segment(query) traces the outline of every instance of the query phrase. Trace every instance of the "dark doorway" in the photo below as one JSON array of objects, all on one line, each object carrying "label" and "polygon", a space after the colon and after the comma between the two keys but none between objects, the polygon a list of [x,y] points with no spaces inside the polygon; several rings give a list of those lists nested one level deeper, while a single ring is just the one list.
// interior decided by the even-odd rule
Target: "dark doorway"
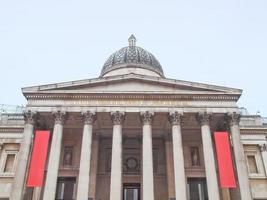
[{"label": "dark doorway", "polygon": [[60,177],[58,178],[57,187],[56,196],[56,200],[74,200],[75,198],[75,193],[76,177]]},{"label": "dark doorway", "polygon": [[207,187],[206,183],[206,179],[204,178],[188,178],[187,185],[188,183],[189,200],[208,200]]},{"label": "dark doorway", "polygon": [[127,183],[123,185],[123,200],[140,200],[140,184],[127,184]]}]

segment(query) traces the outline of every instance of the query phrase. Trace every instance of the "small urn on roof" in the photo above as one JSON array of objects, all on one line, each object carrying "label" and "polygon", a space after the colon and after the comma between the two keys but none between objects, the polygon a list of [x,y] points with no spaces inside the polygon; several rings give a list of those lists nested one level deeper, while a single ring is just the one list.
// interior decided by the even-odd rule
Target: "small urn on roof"
[{"label": "small urn on roof", "polygon": [[134,35],[133,34],[129,37],[128,42],[129,42],[129,46],[136,46],[136,39]]}]

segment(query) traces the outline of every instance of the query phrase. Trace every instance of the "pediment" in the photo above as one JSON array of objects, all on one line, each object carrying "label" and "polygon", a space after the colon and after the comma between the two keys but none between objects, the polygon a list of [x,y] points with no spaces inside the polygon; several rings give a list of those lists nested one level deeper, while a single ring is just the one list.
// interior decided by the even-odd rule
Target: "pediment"
[{"label": "pediment", "polygon": [[225,87],[192,82],[177,80],[162,78],[132,74],[128,75],[107,77],[103,78],[91,79],[76,81],[67,82],[23,88],[22,91],[26,98],[30,94],[97,94],[168,94],[175,95],[184,94],[215,95],[231,95],[239,97],[243,91],[238,89]]}]

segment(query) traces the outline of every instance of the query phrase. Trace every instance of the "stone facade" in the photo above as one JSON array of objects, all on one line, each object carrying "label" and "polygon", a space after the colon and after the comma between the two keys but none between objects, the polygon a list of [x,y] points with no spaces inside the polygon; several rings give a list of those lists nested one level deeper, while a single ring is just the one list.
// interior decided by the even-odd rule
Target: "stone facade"
[{"label": "stone facade", "polygon": [[[237,89],[170,79],[164,77],[159,63],[152,63],[154,58],[143,63],[138,52],[132,60],[129,52],[134,52],[135,38],[131,37],[129,47],[122,54],[118,53],[112,55],[124,57],[123,65],[110,61],[102,71],[103,76],[98,78],[32,87],[23,88],[23,93],[27,100],[25,114],[5,114],[1,114],[0,133],[0,199],[20,200],[24,199],[43,200],[59,199],[100,200],[169,200],[178,199],[185,200],[208,199],[212,200],[267,199],[267,149],[266,144],[267,124],[261,116],[239,115],[237,103],[242,91]],[[34,131],[40,129],[50,130],[52,134],[45,169],[45,179],[42,187],[30,188],[26,187],[26,183],[34,136]],[[223,130],[230,133],[232,155],[238,187],[234,189],[222,189],[219,184],[218,167],[214,144],[213,132]],[[149,55],[151,59],[152,55],[142,51],[142,55]],[[157,69],[151,70],[155,65]]]}]

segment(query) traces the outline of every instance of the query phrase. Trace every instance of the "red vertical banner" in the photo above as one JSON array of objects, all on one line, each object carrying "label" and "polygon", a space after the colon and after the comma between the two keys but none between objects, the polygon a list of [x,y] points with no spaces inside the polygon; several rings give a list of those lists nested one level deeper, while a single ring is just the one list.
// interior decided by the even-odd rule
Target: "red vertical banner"
[{"label": "red vertical banner", "polygon": [[230,144],[229,139],[228,132],[215,132],[214,134],[215,140],[215,144],[216,148],[217,156],[219,171],[220,183],[222,188],[236,188],[236,184],[233,165],[231,154]]},{"label": "red vertical banner", "polygon": [[29,172],[27,184],[28,187],[37,187],[42,186],[43,182],[44,172],[47,154],[48,148],[49,139],[50,135],[50,131],[43,131],[37,130],[35,133],[35,137],[34,141],[33,150],[31,158]]}]

